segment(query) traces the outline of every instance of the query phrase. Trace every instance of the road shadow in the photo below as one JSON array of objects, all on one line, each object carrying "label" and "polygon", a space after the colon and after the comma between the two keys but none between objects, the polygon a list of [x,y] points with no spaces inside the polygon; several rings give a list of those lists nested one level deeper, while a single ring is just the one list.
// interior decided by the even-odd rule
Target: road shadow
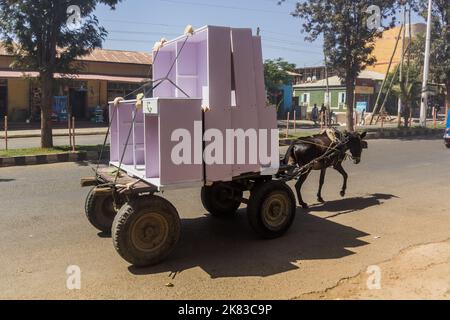
[{"label": "road shadow", "polygon": [[0,179],[0,183],[7,183],[15,181],[15,179]]},{"label": "road shadow", "polygon": [[349,198],[326,202],[323,204],[312,206],[306,212],[332,212],[337,213],[324,218],[327,219],[334,218],[338,216],[352,213],[366,209],[372,207],[381,205],[384,203],[383,200],[388,200],[399,197],[389,194],[383,194],[377,193],[369,196]]},{"label": "road shadow", "polygon": [[198,267],[205,271],[213,278],[257,276],[264,277],[282,273],[300,268],[299,264],[303,260],[339,259],[355,253],[349,249],[367,245],[368,243],[359,239],[368,236],[368,234],[350,227],[305,213],[299,209],[297,213],[296,221],[288,234],[281,238],[269,241],[259,239],[248,225],[244,209],[235,219],[223,220],[207,216],[193,219],[186,219],[182,221],[182,237],[177,248],[167,261],[159,265],[148,268],[141,268],[129,267],[130,272],[136,275],[145,275],[169,272],[173,278],[185,270]]}]

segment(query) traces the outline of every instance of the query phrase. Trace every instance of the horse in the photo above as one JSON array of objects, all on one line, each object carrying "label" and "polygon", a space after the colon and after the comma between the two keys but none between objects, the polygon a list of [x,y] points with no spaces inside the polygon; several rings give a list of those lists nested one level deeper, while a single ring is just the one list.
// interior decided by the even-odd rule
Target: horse
[{"label": "horse", "polygon": [[[292,142],[283,161],[285,165],[293,168],[307,166],[304,172],[299,176],[298,181],[295,186],[299,203],[305,210],[309,208],[308,204],[304,202],[301,193],[302,186],[312,171],[317,170],[321,170],[319,190],[317,195],[319,203],[324,203],[322,196],[322,190],[325,180],[326,172],[328,168],[332,167],[342,175],[344,181],[340,195],[344,198],[347,188],[348,175],[342,165],[343,161],[349,156],[352,158],[355,164],[360,164],[363,150],[368,148],[367,142],[362,140],[367,136],[366,131],[360,134],[356,132],[343,132],[333,129],[327,129],[319,134],[308,137],[298,139]],[[350,151],[351,156],[346,153]]]}]

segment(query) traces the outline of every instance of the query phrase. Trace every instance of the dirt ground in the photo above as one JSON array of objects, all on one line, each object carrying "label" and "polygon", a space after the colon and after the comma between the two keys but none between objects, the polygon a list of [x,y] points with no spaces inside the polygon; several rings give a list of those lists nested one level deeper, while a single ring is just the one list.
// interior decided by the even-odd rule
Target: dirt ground
[{"label": "dirt ground", "polygon": [[[371,140],[360,164],[344,163],[350,175],[348,192],[344,198],[339,195],[343,177],[329,169],[323,194],[326,203],[317,203],[318,172],[313,173],[303,188],[304,199],[311,205],[309,211],[298,208],[295,222],[286,236],[270,241],[263,241],[251,230],[244,206],[233,219],[213,219],[201,205],[199,189],[168,191],[163,194],[178,210],[182,219],[182,234],[180,243],[169,258],[158,266],[140,269],[130,266],[115,251],[111,238],[95,230],[85,218],[84,203],[89,190],[80,188],[80,177],[92,175],[92,169],[85,163],[61,164],[0,169],[0,299],[81,299],[206,300],[353,299],[449,299],[450,269],[450,169],[450,149],[446,149],[441,139],[407,140]],[[81,272],[81,288],[75,291],[67,287],[69,266],[78,266]],[[381,290],[368,290],[366,283],[372,276],[366,272],[370,266],[379,266]]]},{"label": "dirt ground", "polygon": [[[450,239],[444,242],[427,244],[413,247],[404,250],[398,255],[392,259],[378,265],[381,277],[379,282],[380,286],[377,288],[372,288],[373,280],[373,269],[369,269],[365,272],[361,272],[358,276],[341,280],[338,285],[322,292],[315,292],[301,296],[300,299],[385,299],[391,300],[408,299],[450,299]],[[368,289],[369,285],[372,289]]]}]

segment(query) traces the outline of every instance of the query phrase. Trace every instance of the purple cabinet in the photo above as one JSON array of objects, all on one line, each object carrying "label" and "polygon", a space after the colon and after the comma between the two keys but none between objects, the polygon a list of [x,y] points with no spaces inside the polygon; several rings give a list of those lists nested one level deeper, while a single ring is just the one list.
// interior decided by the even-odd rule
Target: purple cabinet
[{"label": "purple cabinet", "polygon": [[[266,106],[266,97],[264,82],[261,39],[252,35],[251,29],[235,29],[227,27],[206,26],[197,30],[189,37],[184,36],[166,43],[154,56],[153,74],[154,84],[161,82],[153,93],[154,98],[144,100],[143,109],[136,109],[134,101],[122,102],[117,108],[117,116],[112,123],[111,142],[111,164],[117,166],[123,154],[123,170],[160,187],[178,186],[228,181],[239,175],[250,173],[274,174],[278,169],[278,134],[275,108]],[[218,159],[218,154],[223,155],[223,160],[205,164],[202,155],[218,144],[218,135],[222,135],[223,145],[222,150],[211,153]],[[189,134],[191,138],[190,148],[184,147],[181,157],[186,160],[190,157],[192,161],[180,163],[180,158],[175,156],[184,140],[180,138]],[[265,150],[267,154],[274,147],[276,152],[268,164],[259,157],[256,161],[251,161],[255,154],[255,145],[257,154]],[[240,141],[233,135],[238,131],[244,134],[244,139]],[[131,128],[132,133],[127,146],[126,141]],[[251,139],[255,132],[257,136],[257,141]],[[111,105],[111,116],[116,107]],[[131,122],[136,112],[136,122]],[[208,109],[203,115],[203,108]]]}]

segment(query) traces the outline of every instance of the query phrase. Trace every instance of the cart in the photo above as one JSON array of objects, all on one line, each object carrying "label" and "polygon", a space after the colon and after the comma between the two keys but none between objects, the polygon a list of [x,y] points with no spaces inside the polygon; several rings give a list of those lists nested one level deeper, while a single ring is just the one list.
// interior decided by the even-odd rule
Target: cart
[{"label": "cart", "polygon": [[[82,187],[93,187],[86,200],[86,215],[92,225],[101,231],[112,234],[115,249],[128,262],[139,267],[157,264],[166,258],[175,247],[180,238],[181,226],[179,214],[172,203],[157,195],[166,190],[201,187],[201,200],[206,210],[214,217],[232,217],[242,204],[246,204],[249,223],[259,236],[265,239],[279,238],[288,231],[294,221],[296,209],[295,197],[285,178],[279,179],[289,168],[280,168],[277,118],[275,107],[266,105],[261,42],[260,36],[252,36],[252,29],[238,29],[226,27],[207,26],[194,31],[187,28],[186,34],[167,43],[164,39],[155,47],[153,67],[153,98],[139,97],[134,100],[117,99],[110,103],[110,149],[111,157],[109,166],[97,168],[95,176],[82,179]],[[228,161],[208,163],[204,155],[216,145],[218,136],[227,137],[231,129],[244,134],[244,144],[235,143],[220,150],[215,149],[215,155],[224,154]],[[252,154],[251,130],[267,133],[256,138],[259,149],[272,150],[269,161],[250,161]],[[179,148],[182,134],[189,136],[192,143],[180,153]],[[245,161],[239,161],[237,154],[245,150]],[[174,155],[188,161],[174,161]],[[250,191],[250,197],[244,198],[245,191]],[[216,138],[208,137],[211,133],[216,134]]]}]

